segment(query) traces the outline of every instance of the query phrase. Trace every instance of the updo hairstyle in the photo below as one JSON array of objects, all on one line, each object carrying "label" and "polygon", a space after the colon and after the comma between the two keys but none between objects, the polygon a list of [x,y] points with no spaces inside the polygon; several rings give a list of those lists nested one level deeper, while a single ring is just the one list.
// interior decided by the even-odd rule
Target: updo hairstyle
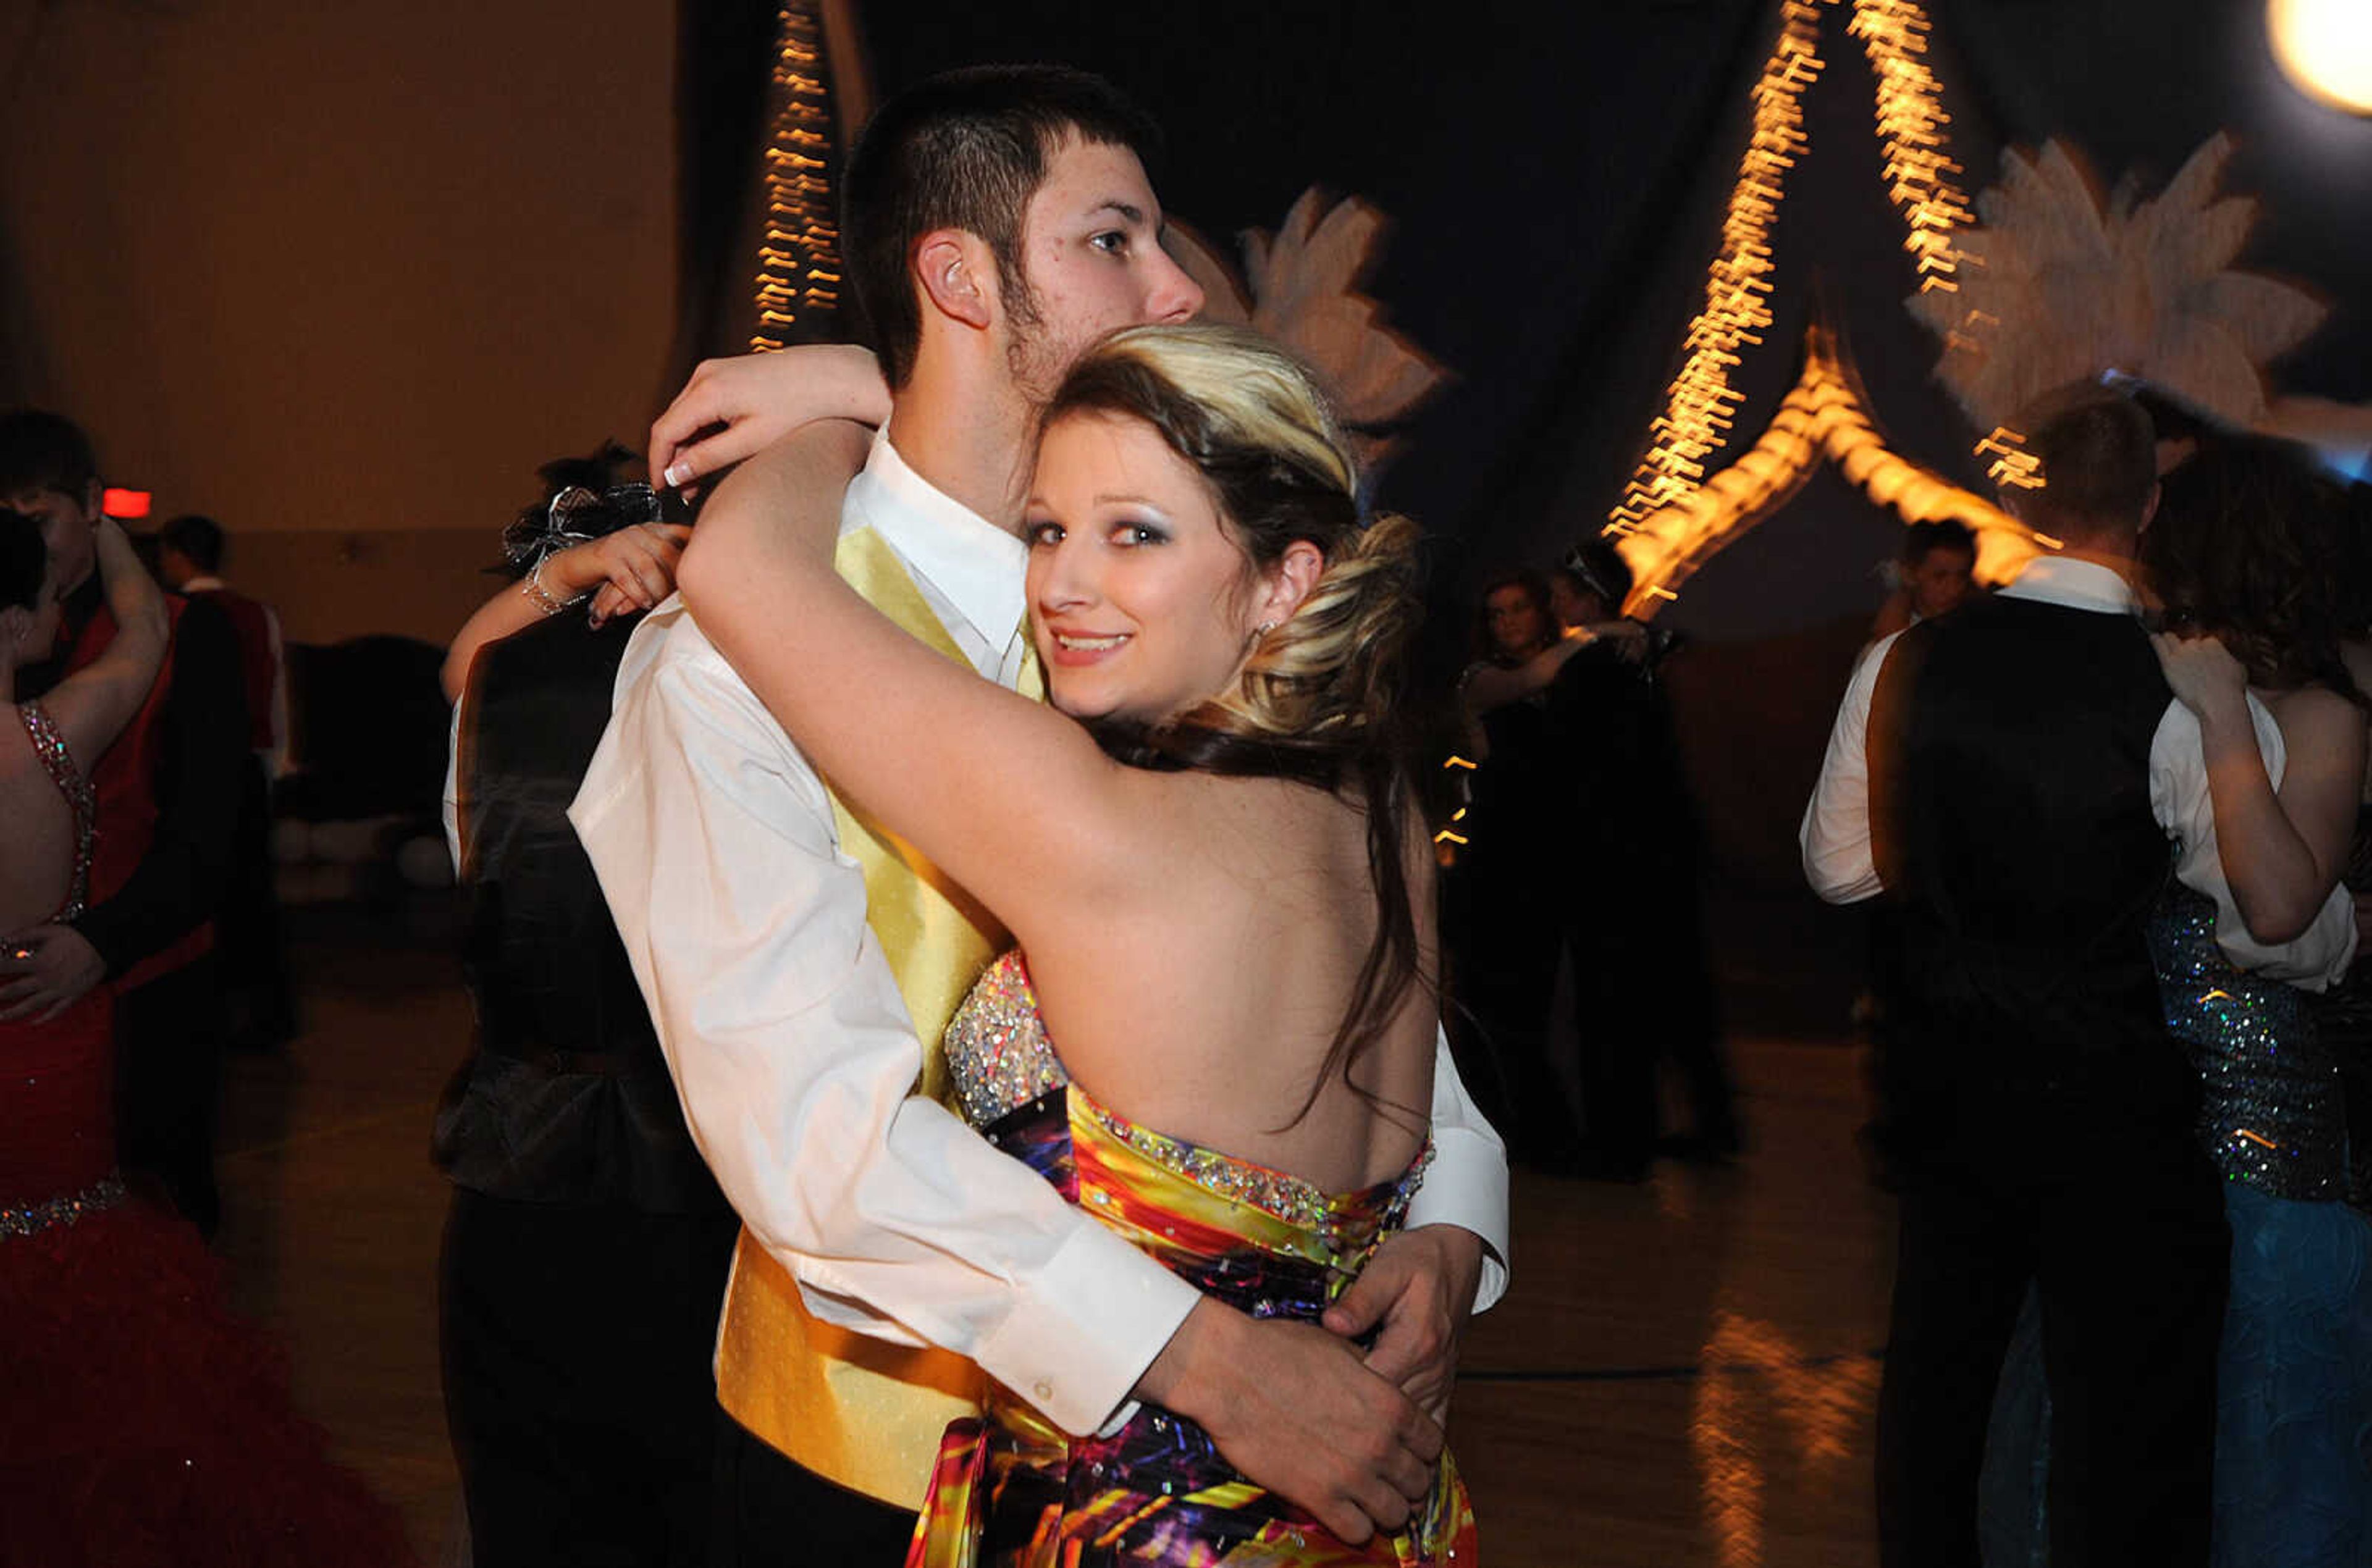
[{"label": "updo hairstyle", "polygon": [[1389,1024],[1417,976],[1417,947],[1404,864],[1413,808],[1411,760],[1415,732],[1400,709],[1408,648],[1419,619],[1415,524],[1396,515],[1362,522],[1356,462],[1326,397],[1299,361],[1248,330],[1195,323],[1128,328],[1100,341],[1074,366],[1043,413],[1044,427],[1076,414],[1123,415],[1150,426],[1208,485],[1226,529],[1256,572],[1270,571],[1296,541],[1314,545],[1325,563],[1320,577],[1292,616],[1257,636],[1235,685],[1157,723],[1103,720],[1090,726],[1109,754],[1134,767],[1281,778],[1345,796],[1364,807],[1378,925],[1345,1015],[1301,1113],[1306,1114],[1330,1073],[1343,1071]]}]

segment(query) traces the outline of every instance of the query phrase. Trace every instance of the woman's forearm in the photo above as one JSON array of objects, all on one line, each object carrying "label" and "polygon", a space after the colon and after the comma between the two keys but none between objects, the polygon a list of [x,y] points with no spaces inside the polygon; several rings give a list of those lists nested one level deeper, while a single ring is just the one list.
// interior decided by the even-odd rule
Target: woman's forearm
[{"label": "woman's forearm", "polygon": [[122,528],[111,521],[103,522],[97,531],[95,543],[110,610],[118,626],[118,639],[131,638],[134,656],[147,657],[152,647],[159,657],[169,628],[162,590],[141,563]]},{"label": "woman's forearm", "polygon": [[1470,714],[1478,715],[1543,691],[1575,652],[1595,640],[1594,635],[1583,630],[1570,633],[1541,653],[1515,667],[1480,666],[1464,681],[1460,695]]},{"label": "woman's forearm", "polygon": [[2310,923],[2335,880],[2335,871],[2328,874],[2282,807],[2266,770],[2244,696],[2232,702],[2213,703],[2201,715],[2201,729],[2221,864],[2236,903],[2251,934],[2262,944],[2293,940]]}]

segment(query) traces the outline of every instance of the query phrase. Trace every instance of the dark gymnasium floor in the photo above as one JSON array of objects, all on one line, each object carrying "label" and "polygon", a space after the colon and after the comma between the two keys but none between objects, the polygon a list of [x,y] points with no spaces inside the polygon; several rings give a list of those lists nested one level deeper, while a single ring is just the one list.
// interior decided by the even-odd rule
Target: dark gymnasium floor
[{"label": "dark gymnasium floor", "polygon": [[[1863,1114],[1857,1054],[1843,1034],[1852,943],[1805,901],[1784,898],[1717,903],[1713,923],[1752,1147],[1733,1168],[1661,1165],[1648,1183],[1628,1188],[1518,1175],[1515,1190],[1516,1285],[1469,1333],[1451,1436],[1478,1507],[1484,1561],[1494,1568],[1850,1567],[1876,1562],[1869,1521],[1872,1411],[1892,1246],[1890,1202],[1867,1184],[1853,1139]],[[466,1043],[470,1014],[451,953],[449,906],[426,900],[378,912],[342,904],[288,912],[307,1029],[285,1057],[234,1057],[226,1098],[226,1221],[221,1238],[241,1307],[286,1336],[300,1404],[335,1434],[341,1453],[403,1509],[426,1562],[454,1562],[459,1504],[438,1388],[434,1274],[446,1191],[425,1155],[433,1105]]]}]

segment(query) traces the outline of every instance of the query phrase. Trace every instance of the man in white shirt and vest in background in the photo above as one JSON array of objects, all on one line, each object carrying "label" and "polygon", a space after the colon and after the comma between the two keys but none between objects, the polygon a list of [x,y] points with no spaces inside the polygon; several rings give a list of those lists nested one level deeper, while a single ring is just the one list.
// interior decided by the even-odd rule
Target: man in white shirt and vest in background
[{"label": "man in white shirt and vest in background", "polygon": [[2154,432],[2148,415],[2122,395],[2086,383],[2044,397],[2013,422],[2041,483],[2005,496],[2020,517],[2057,542],[2006,587],[1876,643],[1851,679],[1800,837],[1808,880],[1832,903],[1885,897],[1889,958],[1877,980],[1879,1125],[1901,1191],[1901,1238],[1877,1433],[1879,1560],[1890,1568],[1938,1568],[1979,1562],[1978,1481],[1999,1370],[2029,1285],[2039,1294],[2052,1411],[2049,1513],[2052,1561],[2070,1563],[2206,1563],[2218,1348],[2230,1243],[2217,1175],[2195,1139],[2199,1073],[2168,1029],[2145,934],[2206,774],[2195,727],[2186,729],[2141,621],[2133,586],[2135,543],[2157,504]]},{"label": "man in white shirt and vest in background", "polygon": [[[968,1411],[984,1372],[1072,1433],[1091,1433],[1139,1395],[1195,1415],[1245,1472],[1308,1507],[1374,1485],[1359,1445],[1281,1442],[1315,1410],[1425,1419],[1393,1384],[1445,1368],[1463,1318],[1505,1290],[1505,1154],[1441,1052],[1434,1112],[1436,1158],[1403,1235],[1385,1246],[1347,1304],[1384,1329],[1366,1364],[1217,1307],[993,1148],[932,1097],[945,1078],[939,1031],[1005,936],[961,891],[907,858],[839,802],[675,598],[638,628],[621,665],[612,721],[571,813],[608,896],[701,1148],[745,1224],[716,1347],[720,1432],[715,1562],[901,1562],[945,1423]],[[907,628],[1008,687],[1024,683],[1028,649],[1019,527],[1038,407],[1079,350],[1113,327],[1194,316],[1202,295],[1160,249],[1160,215],[1142,163],[1154,134],[1142,113],[1099,79],[1055,67],[997,67],[936,77],[881,109],[850,156],[842,234],[852,289],[873,326],[891,392],[890,416],[843,505],[843,562],[869,562],[857,586]]]}]

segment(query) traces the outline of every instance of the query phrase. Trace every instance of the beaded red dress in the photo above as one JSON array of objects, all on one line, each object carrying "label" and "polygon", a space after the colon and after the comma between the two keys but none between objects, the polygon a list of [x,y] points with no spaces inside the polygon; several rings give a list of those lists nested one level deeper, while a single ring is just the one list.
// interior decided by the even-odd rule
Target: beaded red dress
[{"label": "beaded red dress", "polygon": [[[0,1565],[48,1568],[195,1568],[295,1564],[380,1565],[412,1562],[398,1516],[326,1455],[323,1434],[294,1411],[280,1355],[260,1333],[227,1315],[220,1267],[186,1222],[127,1193],[112,1165],[110,996],[100,987],[48,1022],[0,1022]],[[96,828],[91,791],[38,703],[18,708],[36,751],[72,806],[78,844],[73,885],[56,919],[80,914]]]}]

